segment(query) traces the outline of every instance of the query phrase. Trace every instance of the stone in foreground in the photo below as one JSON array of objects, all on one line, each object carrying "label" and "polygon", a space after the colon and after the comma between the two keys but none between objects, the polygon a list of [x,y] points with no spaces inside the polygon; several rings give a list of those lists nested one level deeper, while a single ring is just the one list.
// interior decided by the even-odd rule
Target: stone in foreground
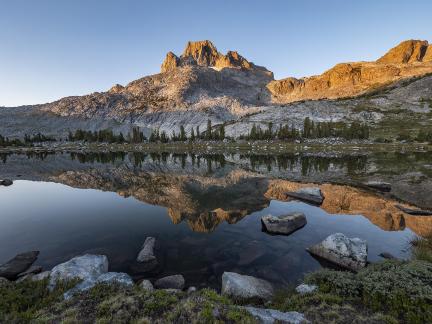
[{"label": "stone in foreground", "polygon": [[295,288],[296,292],[302,295],[311,293],[317,290],[319,288],[315,285],[301,284]]},{"label": "stone in foreground", "polygon": [[157,289],[183,289],[185,285],[185,280],[183,276],[181,275],[171,275],[173,276],[169,276],[161,278],[156,281],[154,285]]},{"label": "stone in foreground", "polygon": [[152,283],[148,280],[144,280],[139,284],[140,288],[146,291],[152,292],[153,290],[154,292],[154,288]]},{"label": "stone in foreground", "polygon": [[79,256],[75,257],[68,261],[60,264],[56,266],[51,270],[49,288],[52,290],[56,285],[57,281],[68,281],[74,279],[82,279],[83,281],[90,280],[95,280],[101,275],[108,272],[108,258],[104,255],[97,255],[85,254],[87,255]]},{"label": "stone in foreground", "polygon": [[31,251],[16,255],[16,256],[4,264],[0,266],[0,277],[3,277],[9,280],[15,280],[18,276],[20,274],[24,272],[29,269],[36,260],[39,254],[39,251]]},{"label": "stone in foreground", "polygon": [[240,274],[232,272],[224,272],[222,276],[222,294],[242,299],[253,299],[255,298],[264,300],[268,300],[273,296],[274,292],[272,285],[268,281],[250,276]]},{"label": "stone in foreground", "polygon": [[266,231],[273,234],[283,234],[288,235],[305,226],[307,222],[304,214],[299,212],[294,212],[284,215],[276,216],[266,215],[261,218],[262,223]]},{"label": "stone in foreground", "polygon": [[103,283],[110,284],[116,284],[127,287],[128,286],[133,286],[134,283],[132,279],[129,275],[125,273],[113,272],[108,272],[101,275],[96,279],[89,279],[82,282],[78,284],[73,288],[67,291],[64,295],[64,299],[70,299],[74,294],[88,290],[95,286],[97,284]]},{"label": "stone in foreground", "polygon": [[142,247],[142,248],[137,257],[137,261],[140,262],[151,262],[156,260],[156,258],[154,255],[154,247],[156,240],[154,237],[147,237]]},{"label": "stone in foreground", "polygon": [[312,254],[331,262],[337,265],[350,270],[357,271],[366,266],[367,260],[367,250],[368,250],[366,241],[356,238],[349,238],[341,233],[336,233],[329,236],[322,242],[309,248],[308,251]]},{"label": "stone in foreground", "polygon": [[243,308],[257,319],[259,323],[266,324],[280,323],[295,324],[306,323],[308,322],[305,318],[303,314],[294,311],[288,312],[281,312],[277,310],[269,309],[257,308],[248,306]]},{"label": "stone in foreground", "polygon": [[386,182],[376,181],[369,181],[364,184],[367,186],[374,189],[385,192],[390,192],[391,190],[391,184]]},{"label": "stone in foreground", "polygon": [[315,187],[309,187],[305,188],[302,188],[296,191],[292,192],[286,192],[286,195],[292,198],[295,198],[308,203],[315,205],[321,205],[324,199],[324,198],[320,189],[321,188]]}]

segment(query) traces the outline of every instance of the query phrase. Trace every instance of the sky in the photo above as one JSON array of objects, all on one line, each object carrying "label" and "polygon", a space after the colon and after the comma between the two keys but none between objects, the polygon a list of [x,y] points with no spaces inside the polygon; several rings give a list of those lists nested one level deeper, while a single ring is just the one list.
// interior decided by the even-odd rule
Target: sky
[{"label": "sky", "polygon": [[121,1],[101,0],[76,0],[70,1],[48,0],[0,0],[0,106],[14,106],[49,102],[65,96],[78,95],[107,90],[116,83],[124,84],[146,75],[158,73],[166,52],[172,51],[180,56],[188,40],[211,40],[222,54],[229,50],[236,50],[249,60],[274,72],[276,80],[290,76],[299,77],[320,74],[337,63],[364,60],[374,60],[405,39],[424,39],[432,42],[432,0],[366,0],[362,1],[346,0],[280,0],[227,0],[209,1],[203,0],[165,1],[125,0]]}]

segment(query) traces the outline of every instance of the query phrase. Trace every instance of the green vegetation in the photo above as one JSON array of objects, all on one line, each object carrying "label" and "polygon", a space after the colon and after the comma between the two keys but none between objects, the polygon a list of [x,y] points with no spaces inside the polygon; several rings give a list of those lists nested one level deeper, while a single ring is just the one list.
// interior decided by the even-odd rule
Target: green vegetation
[{"label": "green vegetation", "polygon": [[239,137],[242,139],[251,140],[292,140],[326,138],[333,137],[342,138],[347,140],[360,139],[369,139],[369,128],[367,125],[354,122],[349,125],[340,122],[336,123],[330,122],[312,122],[309,117],[305,117],[302,131],[297,130],[294,125],[290,126],[286,124],[284,125],[280,124],[276,130],[272,123],[268,123],[267,129],[264,130],[255,124],[254,123],[248,135]]},{"label": "green vegetation", "polygon": [[23,140],[17,139],[10,139],[1,135],[0,136],[0,147],[30,147],[34,144],[32,143],[51,142],[56,141],[53,137],[47,136],[40,133],[36,133],[38,134],[31,136],[27,134],[26,133]]}]

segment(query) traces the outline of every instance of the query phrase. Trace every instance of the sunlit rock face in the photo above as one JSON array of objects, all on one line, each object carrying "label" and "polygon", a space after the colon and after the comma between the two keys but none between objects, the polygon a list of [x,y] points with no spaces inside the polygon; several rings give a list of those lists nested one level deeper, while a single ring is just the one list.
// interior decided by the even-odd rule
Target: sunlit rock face
[{"label": "sunlit rock face", "polygon": [[300,100],[315,99],[323,99],[327,98],[332,99],[354,96],[404,78],[422,75],[432,72],[432,51],[427,41],[413,40],[408,40],[401,43],[387,52],[384,56],[373,62],[358,62],[340,63],[320,75],[298,79],[290,77],[285,79],[272,81],[267,86],[271,93],[273,102],[286,103]]}]

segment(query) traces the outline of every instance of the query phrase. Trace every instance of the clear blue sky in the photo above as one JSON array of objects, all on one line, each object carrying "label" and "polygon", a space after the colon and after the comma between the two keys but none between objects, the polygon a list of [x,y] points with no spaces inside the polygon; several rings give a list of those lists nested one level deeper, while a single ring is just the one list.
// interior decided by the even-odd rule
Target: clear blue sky
[{"label": "clear blue sky", "polygon": [[278,1],[226,0],[211,1],[199,0],[168,1],[50,0],[0,0],[0,107],[49,102],[68,95],[77,95],[106,90],[116,83],[125,84],[144,75],[157,73],[166,52],[171,50],[180,55],[188,40],[211,39],[220,51],[237,50],[248,59],[273,71],[276,78],[319,74],[339,62],[375,59],[402,40],[413,38],[432,41],[432,1],[380,0],[369,1],[331,0]]}]

